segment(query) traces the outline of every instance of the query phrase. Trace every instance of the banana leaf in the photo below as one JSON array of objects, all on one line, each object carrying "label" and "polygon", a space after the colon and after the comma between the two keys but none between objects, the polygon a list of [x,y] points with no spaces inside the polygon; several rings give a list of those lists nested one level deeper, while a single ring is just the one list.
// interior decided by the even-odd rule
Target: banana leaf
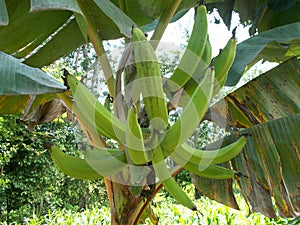
[{"label": "banana leaf", "polygon": [[220,101],[211,107],[210,113],[218,116],[214,116],[215,122],[222,126],[227,123],[230,127],[241,128],[248,128],[253,125],[259,124],[298,113],[300,113],[300,61],[296,58],[292,58],[269,71],[261,75],[225,97],[225,99]]},{"label": "banana leaf", "polygon": [[209,11],[213,11],[213,9],[217,9],[223,21],[229,30],[230,30],[231,26],[232,12],[234,11],[238,13],[240,18],[240,22],[243,24],[248,24],[250,20],[257,21],[260,15],[257,12],[266,1],[264,0],[260,0],[256,1],[252,0],[240,0],[236,1],[234,0],[226,1],[222,1],[216,0],[218,1],[207,1],[207,7]]},{"label": "banana leaf", "polygon": [[30,66],[41,68],[42,67],[50,64],[59,58],[69,54],[75,49],[79,46],[85,43],[85,40],[81,32],[80,28],[79,28],[75,19],[73,19],[70,23],[65,26],[64,29],[60,30],[56,35],[35,53],[33,54],[24,61],[24,63]]},{"label": "banana leaf", "polygon": [[20,113],[24,112],[25,108],[29,111],[36,107],[49,101],[55,97],[54,93],[63,92],[67,89],[65,86],[53,78],[49,76],[41,70],[37,68],[30,67],[22,63],[21,60],[15,58],[0,51],[0,81],[1,79],[0,88],[0,113],[20,114]]},{"label": "banana leaf", "polygon": [[299,22],[300,18],[300,14],[298,13],[300,9],[300,1],[295,0],[281,1],[276,0],[272,0],[268,2],[267,8],[261,16],[261,20],[258,24],[253,25],[252,29],[256,26],[259,32],[262,32],[273,28],[292,23]]},{"label": "banana leaf", "polygon": [[[299,177],[300,165],[299,151],[300,141],[300,63],[298,59],[293,58],[256,78],[227,96],[221,101],[217,103],[210,108],[210,115],[215,114],[212,117],[219,125],[224,124],[237,132],[244,132],[252,135],[248,137],[247,143],[242,153],[231,161],[233,168],[245,175],[237,179],[240,187],[240,191],[245,198],[252,211],[256,212],[260,212],[269,217],[275,218],[278,214],[284,217],[296,217],[300,215],[299,204],[300,206],[300,181]],[[200,177],[195,177],[195,185],[199,191],[209,197],[229,206],[232,206],[232,200],[226,199],[226,195],[231,195],[232,188],[223,184],[229,181],[208,180]],[[223,145],[236,141],[236,135],[225,137]],[[274,199],[278,212],[273,207],[272,199]],[[223,190],[222,191],[222,187],[227,187]]]},{"label": "banana leaf", "polygon": [[[139,26],[147,25],[148,28],[147,31],[151,31],[155,27],[150,25],[151,23],[157,19],[160,19],[161,16],[164,12],[166,8],[170,5],[172,1],[168,0],[151,0],[147,1],[141,0],[125,0],[125,6],[127,15],[135,21]],[[198,1],[196,0],[182,0],[176,11],[175,15],[171,22],[173,22],[181,17],[186,13],[182,13],[185,11],[196,6]],[[152,29],[149,28],[151,27]]]},{"label": "banana leaf", "polygon": [[268,61],[273,62],[277,62],[281,63],[291,58],[300,56],[300,22],[294,23],[275,28],[258,34],[242,42],[237,45],[236,56],[233,64],[228,74],[228,77],[226,83],[227,86],[232,86],[236,85],[242,76],[249,68],[260,60]]},{"label": "banana leaf", "polygon": [[[245,169],[241,162],[246,164],[251,183],[247,182],[246,179],[240,179],[239,182],[243,188],[243,192],[247,193],[245,197],[256,212],[263,212],[271,208],[262,206],[262,200],[268,197],[271,203],[271,196],[273,197],[280,216],[289,217],[295,217],[300,215],[300,191],[299,193],[300,183],[299,174],[300,168],[299,153],[300,141],[299,137],[300,125],[300,113],[293,116],[283,118],[249,128],[252,135],[249,139],[243,153],[233,161],[237,170]],[[263,191],[256,193],[255,187]]]},{"label": "banana leaf", "polygon": [[[196,189],[199,193],[201,195],[208,196],[210,199],[215,200],[232,208],[238,210],[240,209],[234,195],[233,186],[233,179],[214,179],[206,178],[198,176],[191,174],[193,183],[194,184]],[[227,168],[231,168],[229,162],[224,162],[226,163],[218,164],[219,165]]]},{"label": "banana leaf", "polygon": [[[21,1],[15,0],[10,0],[6,1],[0,0],[0,50],[8,54],[12,54],[17,58],[21,58],[25,59],[24,63],[36,67],[42,67],[50,64],[59,58],[67,55],[88,41],[87,36],[87,30],[86,16],[92,18],[92,22],[99,35],[100,39],[105,40],[109,40],[124,37],[131,37],[131,28],[133,24],[143,25],[150,24],[155,20],[159,18],[171,1],[154,0],[150,1],[130,0],[124,1],[124,8],[120,9],[119,1],[99,0],[80,0],[82,1],[70,0],[65,1],[61,0],[48,1],[28,0]],[[176,20],[185,14],[179,11],[183,10],[187,10],[197,5],[197,1],[183,0],[177,9]]]},{"label": "banana leaf", "polygon": [[[259,212],[269,217],[274,218],[279,215],[282,217],[296,217],[300,215],[300,181],[299,177],[300,165],[299,151],[300,145],[300,140],[299,136],[300,130],[300,114],[286,117],[262,124],[254,126],[243,131],[252,135],[248,139],[247,143],[242,153],[241,153],[231,161],[234,169],[242,173],[243,176],[236,178],[239,184],[240,192],[243,196],[253,212]],[[233,181],[222,180],[224,181],[203,178],[198,176],[194,176],[195,187],[206,196],[231,207],[234,200],[227,196],[236,196],[232,194],[232,186],[227,185]],[[226,142],[232,142],[236,140],[236,134],[225,138]],[[277,213],[272,202],[273,197],[278,213]]]},{"label": "banana leaf", "polygon": [[[21,2],[12,0],[7,2],[7,7],[9,22],[7,26],[0,27],[0,38],[1,36],[0,50],[19,58],[25,58],[30,66],[41,67],[49,64],[53,62],[57,59],[68,54],[86,42],[84,34],[83,19],[83,14],[76,1],[69,0],[68,2],[59,0],[53,1],[32,1],[26,0]],[[104,12],[100,9],[94,1],[84,1],[84,7],[89,16],[93,17],[96,27],[99,31],[99,36],[103,39],[115,39],[123,36],[122,32],[129,36],[129,30],[134,22],[129,18],[119,9],[109,1],[103,8],[108,9]],[[115,14],[114,22],[105,13]],[[114,24],[121,18],[122,24]]]},{"label": "banana leaf", "polygon": [[51,11],[35,13],[29,13],[30,5],[29,1],[25,0],[25,1],[7,1],[7,7],[9,18],[9,22],[7,26],[0,27],[0,35],[1,39],[0,46],[0,50],[5,52],[8,54],[18,53],[24,51],[23,55],[21,57],[25,56],[34,50],[38,46],[42,44],[46,39],[64,24],[67,19],[73,14],[68,11],[59,11],[57,12]]},{"label": "banana leaf", "polygon": [[213,12],[213,9],[217,9],[223,21],[229,30],[231,29],[232,13],[234,12],[239,14],[240,22],[245,25],[253,24],[249,29],[250,35],[254,35],[257,31],[262,32],[269,29],[296,22],[300,20],[300,16],[299,12],[300,2],[296,0],[288,0],[284,1],[276,0],[231,0],[229,1],[209,0],[206,1],[208,10]]}]

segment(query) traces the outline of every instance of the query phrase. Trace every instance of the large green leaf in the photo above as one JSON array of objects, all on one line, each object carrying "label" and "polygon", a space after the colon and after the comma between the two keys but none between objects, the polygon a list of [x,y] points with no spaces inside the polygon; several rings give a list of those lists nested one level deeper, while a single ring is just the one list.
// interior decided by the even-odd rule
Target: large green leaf
[{"label": "large green leaf", "polygon": [[[253,14],[265,0],[254,1],[250,0],[238,0],[240,1],[235,1],[235,6],[236,4],[235,10],[238,11],[240,17],[240,21],[244,24],[248,24],[250,20],[256,19]],[[227,17],[229,16],[228,14]]]},{"label": "large green leaf", "polygon": [[240,17],[241,23],[246,24],[251,20],[254,13],[266,0],[231,0],[229,1],[207,1],[207,7],[209,11],[211,11],[215,8],[219,10],[218,11],[222,19],[228,28],[230,30],[231,22],[232,11],[238,12]]},{"label": "large green leaf", "polygon": [[[8,54],[12,54],[17,58],[24,58],[26,63],[31,66],[40,67],[47,65],[68,54],[83,44],[87,42],[87,21],[89,21],[102,40],[115,39],[126,36],[130,38],[132,25],[137,21],[139,25],[147,24],[160,17],[166,7],[168,7],[168,1],[157,0],[149,1],[130,0],[124,1],[125,8],[119,9],[119,1],[99,0],[66,0],[68,1],[58,0],[50,1],[26,0],[22,1],[14,0],[8,0],[4,2],[0,0],[1,7],[0,16],[0,50]],[[197,4],[196,0],[191,1],[185,0],[181,2],[177,11],[189,9]],[[182,14],[177,14],[177,19]],[[142,16],[144,19],[139,20]],[[128,13],[128,17],[125,13]]]},{"label": "large green leaf", "polygon": [[121,33],[128,37],[132,37],[131,36],[132,25],[134,25],[134,22],[132,20],[110,1],[108,0],[94,0],[94,1],[96,4],[106,15],[107,16],[117,25]]},{"label": "large green leaf", "polygon": [[[300,8],[300,1],[294,0],[288,0],[285,4],[284,1],[276,1],[272,0],[271,3],[275,2],[271,5],[269,0],[268,8],[264,13],[261,18],[260,22],[257,26],[259,32],[262,32],[267,30],[270,29],[284,25],[300,21],[300,16],[299,12]],[[274,3],[276,2],[280,4],[278,4]]]},{"label": "large green leaf", "polygon": [[[272,197],[273,197],[280,216],[285,217],[296,217],[300,215],[300,182],[299,178],[300,164],[299,152],[300,144],[300,140],[299,136],[300,130],[300,114],[294,115],[251,127],[243,131],[250,134],[246,145],[242,153],[235,157],[232,161],[233,168],[242,173],[242,177],[237,178],[242,194],[245,198],[246,202],[251,205],[251,211],[263,213],[266,216],[275,218],[277,216],[272,203]],[[196,188],[207,196],[229,206],[235,201],[225,196],[233,196],[231,188],[223,185],[231,181],[209,180],[205,178],[195,176],[194,180]],[[232,141],[236,140],[236,135],[225,138],[226,141]]]},{"label": "large green leaf", "polygon": [[73,19],[70,23],[65,26],[64,29],[60,30],[56,35],[35,53],[25,60],[24,63],[31,66],[40,68],[46,65],[50,64],[59,58],[67,55],[71,53],[75,49],[79,46],[85,43],[85,40],[79,28],[75,19]]},{"label": "large green leaf", "polygon": [[[1,39],[0,46],[0,50],[9,54],[13,54],[19,58],[24,58],[33,57],[26,61],[31,65],[40,67],[51,63],[60,57],[66,55],[80,46],[85,43],[84,35],[82,35],[82,22],[79,27],[74,21],[79,21],[74,19],[73,12],[77,17],[83,14],[76,1],[69,0],[68,2],[59,0],[53,1],[33,1],[25,0],[23,1],[11,0],[7,2],[7,8],[9,19],[9,25],[0,27],[0,35]],[[127,35],[131,35],[129,31],[134,22],[110,2],[103,6],[101,1],[100,4],[105,11],[104,13],[93,1],[83,0],[82,2],[87,14],[92,18],[99,35],[102,40],[119,38],[123,36],[122,32]],[[110,12],[109,16],[116,15],[113,22],[105,13]],[[39,47],[50,41],[50,43],[41,48]],[[119,20],[123,22],[115,24]],[[34,52],[35,56],[31,56]]]},{"label": "large green leaf", "polygon": [[257,32],[257,27],[259,32],[261,32],[273,28],[284,25],[299,21],[300,17],[299,10],[300,2],[296,0],[284,0],[286,1],[278,0],[240,0],[220,1],[211,1],[207,1],[207,8],[211,11],[215,8],[217,9],[222,19],[228,28],[230,30],[232,13],[235,12],[239,13],[240,20],[242,24],[252,24],[249,30],[249,34],[253,35]]},{"label": "large green leaf", "polygon": [[[92,18],[96,26],[102,39],[113,39],[121,36],[122,34],[130,38],[131,34],[131,28],[134,23],[128,16],[109,0],[83,0],[79,1],[79,6],[76,0],[68,0],[67,2],[62,0],[48,1],[41,1],[35,0],[31,2],[31,11],[52,10],[68,10],[82,14],[83,16],[87,15]],[[109,25],[111,29],[105,29],[109,27]]]},{"label": "large green leaf", "polygon": [[64,10],[71,11],[79,13],[82,13],[80,8],[76,0],[42,0],[44,1],[36,0],[31,0],[31,7],[30,11],[33,12],[41,11],[46,10]]},{"label": "large green leaf", "polygon": [[[0,113],[18,113],[23,112],[26,106],[35,107],[48,101],[55,97],[54,93],[62,92],[66,90],[65,86],[39,69],[30,67],[22,63],[20,60],[13,57],[0,51]],[[35,95],[39,95],[41,97],[35,97]]]},{"label": "large green leaf", "polygon": [[23,57],[31,53],[35,48],[41,44],[52,34],[63,25],[68,18],[73,14],[68,11],[49,11],[32,13],[28,13],[30,6],[29,1],[26,0],[22,1],[8,1],[7,5],[9,16],[9,24],[6,26],[0,28],[0,50],[10,54],[16,53],[21,55],[17,57]]},{"label": "large green leaf", "polygon": [[280,62],[288,60],[288,59],[296,56],[300,56],[300,22],[290,24],[275,28],[261,33],[238,44],[237,49],[235,60],[229,72],[227,82],[226,80],[226,85],[231,86],[236,85],[242,76],[249,67],[257,62],[262,59],[267,60],[274,62]]},{"label": "large green leaf", "polygon": [[[232,12],[234,9],[234,0],[228,0],[226,1],[220,2],[213,7],[218,7],[218,11],[220,15],[223,20],[223,21],[228,28],[229,30],[231,26]],[[209,4],[208,7],[209,9]]]},{"label": "large green leaf", "polygon": [[293,6],[294,6],[294,4],[299,0],[269,0],[268,5],[269,8],[275,11],[282,11],[287,9]]},{"label": "large green leaf", "polygon": [[136,24],[140,26],[150,23],[153,21],[153,18],[151,18],[147,15],[145,13],[141,12],[140,4],[138,4],[137,0],[127,0],[123,1],[125,4],[123,9],[129,17],[133,19]]},{"label": "large green leaf", "polygon": [[[151,23],[155,20],[160,18],[162,14],[165,10],[170,4],[170,0],[151,0],[147,1],[141,0],[125,0],[126,13],[139,25],[141,26],[143,25],[147,25]],[[184,15],[184,13],[181,13],[193,7],[197,6],[198,2],[197,0],[182,0],[176,11],[177,16],[172,20],[174,21]],[[146,29],[149,30],[151,29]]]}]

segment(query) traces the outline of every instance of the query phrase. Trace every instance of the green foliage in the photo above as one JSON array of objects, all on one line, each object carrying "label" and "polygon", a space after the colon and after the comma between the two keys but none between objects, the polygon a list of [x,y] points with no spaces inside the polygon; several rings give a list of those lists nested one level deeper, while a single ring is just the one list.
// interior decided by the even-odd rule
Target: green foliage
[{"label": "green foliage", "polygon": [[31,132],[14,116],[4,116],[0,118],[0,166],[1,170],[0,185],[0,196],[1,200],[0,205],[1,212],[0,221],[17,221],[21,222],[32,214],[43,215],[49,210],[53,210],[59,208],[71,209],[76,211],[95,203],[104,204],[104,192],[103,181],[85,181],[74,179],[64,175],[56,168],[44,146],[46,142],[55,143],[61,145],[71,154],[80,154],[80,152],[73,150],[76,148],[75,139],[76,128],[70,123],[55,122],[50,124],[43,124],[35,127]]},{"label": "green foliage", "polygon": [[[243,210],[238,211],[225,206],[207,198],[203,197],[195,201],[200,212],[192,212],[188,209],[176,203],[172,197],[166,197],[161,191],[155,199],[156,203],[154,209],[160,218],[158,224],[161,225],[165,224],[184,225],[194,225],[198,224],[205,225],[211,224],[226,225],[232,225],[243,224],[248,225],[257,224],[278,225],[289,224],[294,225],[299,223],[299,219],[286,219],[280,218],[276,219],[272,219],[265,217],[261,214],[255,213],[248,215],[247,206],[239,193],[238,196],[238,203]],[[24,224],[34,225],[37,224],[59,224],[63,225],[80,224],[95,224],[110,225],[110,209],[106,206],[99,206],[97,207],[91,207],[81,211],[75,212],[70,209],[56,210],[49,210],[48,213],[42,216],[38,216],[34,215],[25,219]],[[193,194],[193,185],[187,185],[185,190],[192,198]],[[144,224],[151,225],[150,219],[146,219]]]}]

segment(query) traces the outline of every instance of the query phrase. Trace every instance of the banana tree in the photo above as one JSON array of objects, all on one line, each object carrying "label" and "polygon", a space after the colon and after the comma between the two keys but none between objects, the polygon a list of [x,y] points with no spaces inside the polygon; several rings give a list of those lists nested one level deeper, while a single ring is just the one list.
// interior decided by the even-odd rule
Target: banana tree
[{"label": "banana tree", "polygon": [[[49,147],[53,160],[61,170],[71,176],[84,179],[104,179],[111,208],[111,224],[137,224],[145,215],[151,218],[153,223],[157,223],[157,218],[152,211],[151,202],[157,192],[164,186],[178,202],[195,211],[196,206],[177,185],[172,177],[184,169],[191,171],[196,188],[205,195],[231,207],[238,208],[232,189],[233,179],[237,180],[241,191],[252,211],[261,212],[270,217],[276,217],[272,202],[272,196],[281,216],[295,217],[300,215],[299,151],[300,67],[298,58],[300,54],[300,24],[297,11],[300,1],[251,1],[226,1],[212,0],[205,3],[190,0],[158,1],[122,0],[75,0],[35,1],[0,0],[0,73],[1,79],[0,113],[28,113],[57,98],[74,113],[89,141],[91,148],[86,150],[84,159],[76,158],[65,154],[56,146]],[[110,95],[114,98],[113,109],[103,106],[87,88],[66,72],[64,86],[39,69],[70,53],[82,45],[91,42],[100,62]],[[178,19],[194,6],[196,14],[193,30],[187,47],[178,66],[170,78],[164,77],[160,70],[155,51],[168,24]],[[212,60],[210,43],[207,34],[207,11],[217,7],[225,23],[230,27],[232,10],[239,12],[242,23],[252,23],[251,33],[260,32],[236,46],[235,33],[233,28],[233,36],[220,54]],[[196,149],[185,143],[195,128],[203,119],[208,119],[226,129],[230,134],[220,142],[208,147],[206,151]],[[235,85],[249,68],[261,59],[279,63],[277,67],[265,73],[212,105],[210,100],[226,85]],[[114,73],[105,52],[103,41],[124,38],[126,46],[118,71]],[[179,107],[183,108],[182,114],[173,125],[168,119],[168,113]],[[116,148],[108,148],[107,138],[117,140]],[[141,30],[147,31],[155,29],[149,41]],[[178,165],[170,168],[165,159],[174,160]]]}]

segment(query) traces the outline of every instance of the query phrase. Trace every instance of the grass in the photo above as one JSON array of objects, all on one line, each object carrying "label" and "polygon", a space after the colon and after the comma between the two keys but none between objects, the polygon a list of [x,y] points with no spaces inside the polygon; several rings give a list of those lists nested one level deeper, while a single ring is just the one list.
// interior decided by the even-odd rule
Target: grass
[{"label": "grass", "polygon": [[[238,211],[225,206],[205,197],[195,200],[195,202],[199,210],[199,213],[190,211],[190,210],[176,203],[172,197],[166,197],[165,192],[160,192],[155,199],[155,211],[159,217],[159,225],[169,224],[176,225],[237,225],[244,224],[242,225],[265,224],[269,225],[284,224],[288,224],[295,225],[300,223],[300,220],[284,219],[285,218],[271,219],[266,217],[261,214],[257,213],[248,214],[247,205],[239,195],[238,200],[239,205],[242,210]],[[109,207],[105,206],[94,207],[77,212],[70,210],[59,209],[53,211],[49,211],[47,215],[40,216],[34,215],[30,218],[25,219],[22,224],[35,225],[45,224],[74,225],[92,225],[96,224],[103,225],[110,225],[110,212]],[[194,186],[190,185],[185,187],[187,192],[192,198],[194,194],[193,187]],[[152,224],[150,219],[146,219],[145,224],[150,225]]]}]

